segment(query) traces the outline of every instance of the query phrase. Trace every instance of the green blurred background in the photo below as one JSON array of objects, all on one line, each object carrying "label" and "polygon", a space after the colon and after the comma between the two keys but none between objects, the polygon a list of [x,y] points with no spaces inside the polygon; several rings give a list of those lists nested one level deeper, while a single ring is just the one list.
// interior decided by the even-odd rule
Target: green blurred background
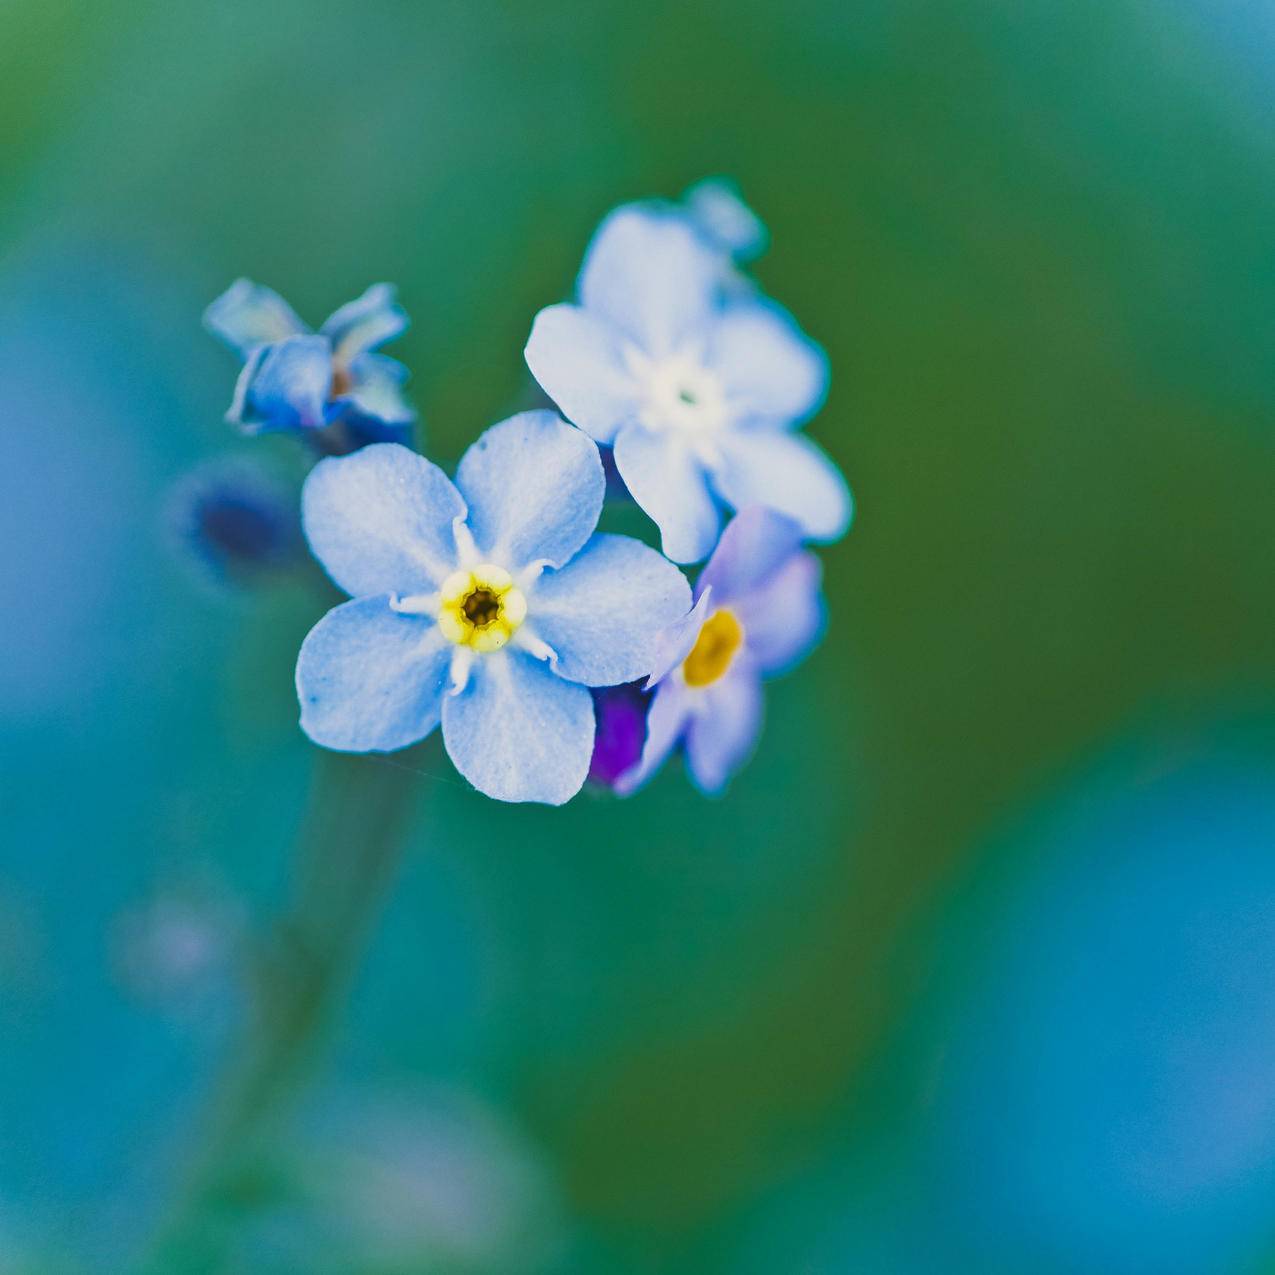
[{"label": "green blurred background", "polygon": [[[1245,0],[834,0],[622,4],[6,2],[0,9],[0,581],[0,1271],[132,1270],[200,1147],[204,1109],[240,1039],[248,956],[289,893],[306,809],[336,810],[354,862],[380,798],[413,802],[406,859],[317,1065],[273,1115],[244,1183],[195,1224],[188,1269],[265,1272],[1219,1272],[1275,1270],[1275,253],[1275,15]],[[628,804],[589,794],[562,810],[500,807],[467,791],[434,740],[395,762],[322,760],[297,731],[291,672],[298,643],[328,599],[302,581],[230,598],[197,588],[165,542],[160,512],[170,483],[207,456],[244,455],[295,481],[299,459],[284,439],[252,445],[222,425],[235,365],[198,327],[202,307],[240,273],[271,284],[313,322],[378,279],[393,280],[415,324],[392,352],[410,366],[428,454],[445,464],[531,392],[520,354],[535,310],[567,294],[593,225],[617,201],[676,193],[714,172],[732,175],[773,236],[757,277],[830,352],[833,390],[810,431],[845,468],[859,501],[856,528],[825,556],[831,627],[819,652],[770,693],[761,750],[723,801],[702,800],[674,767]]]}]

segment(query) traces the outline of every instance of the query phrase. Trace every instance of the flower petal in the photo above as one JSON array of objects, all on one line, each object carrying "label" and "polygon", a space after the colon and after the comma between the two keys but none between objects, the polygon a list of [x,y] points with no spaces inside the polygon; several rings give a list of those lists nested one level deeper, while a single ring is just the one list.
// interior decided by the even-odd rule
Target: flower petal
[{"label": "flower petal", "polygon": [[793,556],[760,587],[735,602],[732,607],[743,628],[745,647],[753,663],[767,676],[783,672],[800,661],[816,643],[824,628],[825,616],[820,586],[821,566],[814,554],[802,552]]},{"label": "flower petal", "polygon": [[717,301],[722,257],[695,230],[686,215],[661,209],[629,205],[615,209],[600,225],[587,251],[579,282],[580,299],[584,307],[617,327],[646,353],[655,357],[666,356],[706,324]]},{"label": "flower petal", "polygon": [[346,367],[359,355],[371,350],[401,334],[408,327],[408,317],[395,300],[395,288],[386,282],[370,286],[359,298],[342,306],[327,319],[319,331],[332,341],[334,360],[338,366]]},{"label": "flower petal", "polygon": [[348,368],[352,388],[332,400],[339,414],[347,419],[356,419],[365,425],[364,433],[370,433],[373,426],[379,425],[400,429],[413,423],[416,413],[404,397],[402,388],[407,379],[407,369],[394,359],[381,355],[371,353],[359,355]]},{"label": "flower petal", "polygon": [[313,553],[337,585],[354,596],[392,592],[415,593],[435,588],[456,566],[454,521],[465,516],[465,504],[454,486],[436,465],[399,444],[383,443],[365,447],[349,456],[322,459],[309,474],[302,491],[302,524]]},{"label": "flower petal", "polygon": [[520,651],[510,648],[476,658],[464,691],[445,697],[442,711],[444,744],[456,768],[476,789],[497,800],[516,802],[529,801],[560,806],[580,790],[588,773],[595,728],[592,696],[585,687],[562,680],[545,664]]},{"label": "flower petal", "polygon": [[257,346],[275,343],[309,331],[284,299],[269,288],[241,277],[206,308],[203,318],[205,327],[245,357]]},{"label": "flower petal", "polygon": [[274,344],[258,347],[251,352],[240,375],[228,420],[250,432],[318,428],[325,424],[325,407],[332,380],[331,354],[327,338],[315,335],[298,335]]},{"label": "flower petal", "polygon": [[663,553],[674,562],[689,563],[705,558],[716,543],[721,519],[700,460],[682,438],[667,432],[659,433],[631,424],[617,438],[614,451],[615,464],[634,500],[660,529]]},{"label": "flower petal", "polygon": [[540,385],[569,420],[602,444],[612,442],[618,429],[635,416],[639,389],[623,357],[620,333],[604,319],[575,305],[548,306],[537,314],[524,352],[528,367]]},{"label": "flower petal", "polygon": [[738,416],[793,423],[809,417],[823,401],[828,384],[828,362],[823,350],[805,336],[788,313],[772,302],[750,301],[728,307],[713,326],[705,362],[716,371]]},{"label": "flower petal", "polygon": [[743,200],[736,183],[726,178],[717,177],[703,179],[688,189],[683,198],[689,212],[702,233],[712,240],[723,252],[739,260],[749,260],[758,256],[766,249],[768,237],[765,225]]},{"label": "flower petal", "polygon": [[752,670],[736,669],[700,692],[703,697],[691,719],[686,738],[687,762],[692,778],[701,791],[711,795],[721,792],[732,775],[751,753],[761,726],[763,702],[760,680]]},{"label": "flower petal", "polygon": [[608,686],[644,678],[652,669],[659,633],[691,607],[690,587],[680,570],[654,550],[629,537],[599,533],[563,569],[542,574],[528,600],[530,622],[536,637],[547,642],[557,655],[555,670],[563,678],[590,686]]},{"label": "flower petal", "polygon": [[515,573],[537,560],[561,567],[582,547],[597,526],[606,484],[597,447],[588,436],[549,411],[523,412],[487,429],[461,458],[456,483],[469,506],[469,527],[479,551],[488,559]]},{"label": "flower petal", "polygon": [[617,778],[613,785],[616,792],[622,796],[630,795],[643,785],[656,773],[683,735],[690,719],[691,705],[690,693],[682,683],[669,681],[661,684],[654,693],[647,719],[647,733],[640,761],[636,767]]},{"label": "flower petal", "polygon": [[735,599],[745,596],[759,587],[801,548],[802,528],[791,519],[763,506],[755,505],[742,510],[727,525],[711,558],[698,578],[695,591],[697,597],[712,587],[715,606],[733,607]]},{"label": "flower petal", "polygon": [[805,436],[775,429],[737,429],[723,432],[720,442],[722,462],[713,474],[716,489],[727,502],[738,509],[754,504],[766,505],[793,518],[811,539],[826,541],[838,539],[848,528],[853,508],[849,491],[839,470],[817,446]]},{"label": "flower petal", "polygon": [[332,609],[315,625],[302,644],[295,673],[303,730],[314,742],[328,748],[357,752],[397,750],[420,740],[437,725],[452,652],[433,620],[394,612],[386,595],[356,599]]},{"label": "flower petal", "polygon": [[661,682],[673,669],[682,664],[696,644],[701,630],[708,617],[712,598],[711,591],[707,589],[700,593],[695,605],[687,614],[676,620],[659,634],[656,641],[654,661],[646,684],[648,689]]}]

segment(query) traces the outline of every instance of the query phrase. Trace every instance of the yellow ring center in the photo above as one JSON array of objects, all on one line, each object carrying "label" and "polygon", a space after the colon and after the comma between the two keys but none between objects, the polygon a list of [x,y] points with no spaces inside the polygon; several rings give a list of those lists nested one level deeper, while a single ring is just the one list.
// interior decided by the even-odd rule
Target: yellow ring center
[{"label": "yellow ring center", "polygon": [[437,623],[446,637],[458,645],[465,645],[478,652],[493,652],[504,646],[524,621],[527,611],[526,597],[516,586],[509,572],[493,564],[481,564],[473,568],[454,572],[441,585]]}]

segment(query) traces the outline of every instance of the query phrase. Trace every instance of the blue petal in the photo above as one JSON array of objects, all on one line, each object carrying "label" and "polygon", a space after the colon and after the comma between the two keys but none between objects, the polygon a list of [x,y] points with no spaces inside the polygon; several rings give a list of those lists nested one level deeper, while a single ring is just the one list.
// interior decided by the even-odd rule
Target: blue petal
[{"label": "blue petal", "polygon": [[611,443],[618,429],[636,415],[639,388],[624,360],[619,332],[603,318],[573,305],[554,305],[538,312],[524,353],[529,368],[540,385],[568,419],[600,443]]},{"label": "blue petal", "polygon": [[701,697],[688,727],[686,738],[687,763],[693,780],[702,791],[711,795],[721,792],[731,776],[750,755],[760,730],[763,706],[761,683],[754,671],[738,667],[699,693]]},{"label": "blue petal", "polygon": [[325,409],[332,378],[331,353],[326,337],[301,334],[275,344],[258,347],[250,355],[240,375],[228,420],[250,432],[318,428],[326,423]]},{"label": "blue petal", "polygon": [[452,650],[432,619],[395,613],[386,596],[360,598],[332,609],[316,624],[302,644],[295,673],[303,730],[314,742],[328,748],[357,752],[398,750],[420,740],[438,724]]},{"label": "blue petal", "polygon": [[767,505],[793,518],[810,538],[829,542],[844,534],[850,523],[852,508],[850,493],[839,470],[815,444],[805,437],[775,429],[737,429],[722,432],[719,445],[723,460],[712,476],[717,490],[726,501],[737,509],[756,504]]},{"label": "blue petal", "polygon": [[686,563],[698,561],[710,554],[719,532],[720,516],[701,463],[687,445],[674,434],[653,432],[636,425],[625,426],[616,440],[614,453],[617,469],[637,504],[660,528],[663,553],[675,562]]},{"label": "blue petal", "polygon": [[546,641],[558,656],[554,666],[559,676],[591,686],[610,686],[643,678],[652,670],[659,633],[687,611],[691,604],[690,589],[682,573],[658,553],[630,537],[602,534],[596,535],[563,569],[542,574],[528,599],[529,624],[536,637]]},{"label": "blue petal", "polygon": [[802,659],[816,643],[824,628],[825,616],[820,586],[821,568],[818,560],[812,553],[802,552],[790,558],[758,588],[734,602],[731,607],[743,627],[745,648],[752,663],[769,676],[786,671]]},{"label": "blue petal", "polygon": [[208,306],[203,317],[205,327],[245,357],[257,346],[279,342],[291,336],[305,334],[308,330],[288,304],[275,291],[241,277]]},{"label": "blue petal", "polygon": [[458,770],[479,791],[500,801],[563,804],[580,790],[586,777],[592,753],[595,724],[592,696],[585,687],[561,679],[545,664],[516,649],[476,657],[465,690],[445,697],[442,716],[445,747]]},{"label": "blue petal", "polygon": [[647,719],[647,734],[640,761],[636,767],[619,777],[613,785],[618,795],[627,796],[645,784],[658,770],[684,734],[692,712],[691,692],[680,682],[670,681],[661,684],[654,693]]},{"label": "blue petal", "polygon": [[663,681],[672,670],[682,664],[692,650],[709,615],[712,596],[710,589],[701,591],[697,585],[698,598],[693,608],[686,614],[665,628],[656,639],[654,660],[646,685],[650,688]]},{"label": "blue petal", "polygon": [[469,527],[482,556],[514,573],[537,561],[561,567],[584,545],[596,526],[604,498],[605,480],[597,447],[584,433],[563,422],[554,411],[524,411],[488,429],[465,453],[458,468],[457,484],[469,507]]},{"label": "blue petal", "polygon": [[358,356],[400,335],[408,325],[407,315],[395,301],[395,290],[392,285],[381,283],[369,287],[362,296],[338,309],[325,321],[320,331],[332,341],[334,360],[338,366],[346,367]]},{"label": "blue petal", "polygon": [[743,510],[728,523],[711,558],[698,578],[695,592],[697,597],[712,587],[715,607],[733,606],[733,600],[756,589],[800,549],[803,537],[801,527],[790,518],[758,504]]},{"label": "blue petal", "polygon": [[773,302],[750,301],[727,307],[713,327],[705,362],[717,372],[738,415],[790,424],[809,417],[824,400],[828,379],[828,360],[822,349],[805,337],[789,314]]},{"label": "blue petal", "polygon": [[708,178],[697,183],[686,191],[684,198],[688,211],[700,230],[725,253],[741,261],[754,259],[765,250],[768,238],[766,227],[742,199],[737,184],[725,178]]},{"label": "blue petal", "polygon": [[616,209],[602,222],[588,249],[579,282],[579,296],[584,307],[616,327],[649,355],[659,357],[670,353],[706,325],[718,300],[721,256],[702,238],[683,214],[631,205]]},{"label": "blue petal", "polygon": [[456,567],[455,520],[465,517],[465,504],[454,486],[437,466],[401,445],[388,443],[370,445],[348,456],[321,459],[308,476],[302,491],[302,524],[313,553],[337,585],[353,596],[394,592],[409,594],[433,590]]},{"label": "blue petal", "polygon": [[341,416],[347,419],[353,418],[399,428],[410,425],[415,419],[415,413],[404,397],[402,388],[407,379],[407,369],[394,359],[379,354],[362,354],[348,367],[351,389],[333,399],[333,404]]}]

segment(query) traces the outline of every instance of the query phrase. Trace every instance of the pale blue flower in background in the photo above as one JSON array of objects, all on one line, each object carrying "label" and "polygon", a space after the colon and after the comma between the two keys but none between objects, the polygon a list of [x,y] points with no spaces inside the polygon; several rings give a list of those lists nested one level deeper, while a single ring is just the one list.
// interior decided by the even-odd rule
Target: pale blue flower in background
[{"label": "pale blue flower in background", "polygon": [[721,525],[720,502],[736,509],[753,504],[767,504],[797,521],[808,538],[831,541],[846,532],[851,516],[850,494],[839,471],[818,447],[795,429],[824,401],[828,374],[826,357],[781,307],[757,295],[739,296],[723,285],[723,251],[706,239],[686,212],[659,205],[619,207],[604,220],[587,252],[578,285],[579,304],[551,305],[537,315],[525,352],[529,369],[567,418],[600,443],[613,446],[616,468],[636,502],[659,525],[664,553],[677,562],[696,562],[712,552]]},{"label": "pale blue flower in background", "polygon": [[745,263],[754,260],[764,252],[768,244],[768,232],[763,222],[744,201],[737,184],[729,178],[713,177],[698,181],[685,192],[682,202],[700,232],[734,262]]},{"label": "pale blue flower in background", "polygon": [[336,310],[314,334],[280,296],[267,287],[241,278],[206,309],[205,326],[237,351],[245,361],[226,419],[249,433],[291,431],[306,434],[324,450],[346,452],[373,441],[406,441],[416,415],[401,392],[408,372],[398,361],[372,351],[405,331],[408,321],[389,284],[374,284],[362,296]]},{"label": "pale blue flower in background", "polygon": [[684,745],[690,774],[698,787],[707,794],[719,793],[751,753],[762,724],[762,681],[794,667],[816,643],[824,626],[820,562],[802,547],[802,529],[789,518],[762,507],[750,507],[729,522],[713,555],[697,580],[695,609],[665,630],[650,681],[656,688],[647,719],[647,735],[640,762],[615,782],[616,791],[628,795],[646,782],[678,744]]},{"label": "pale blue flower in background", "polygon": [[594,710],[589,688],[637,680],[653,669],[659,633],[690,608],[690,589],[682,573],[657,552],[628,537],[595,533],[606,485],[596,444],[549,411],[522,412],[486,431],[463,456],[454,485],[433,463],[397,444],[372,445],[349,457],[320,460],[303,489],[303,526],[312,550],[333,580],[355,599],[333,609],[310,631],[296,665],[302,727],[316,744],[347,751],[393,751],[422,739],[441,723],[445,747],[460,772],[479,790],[499,800],[562,804],[581,788],[588,770],[594,741]]}]

